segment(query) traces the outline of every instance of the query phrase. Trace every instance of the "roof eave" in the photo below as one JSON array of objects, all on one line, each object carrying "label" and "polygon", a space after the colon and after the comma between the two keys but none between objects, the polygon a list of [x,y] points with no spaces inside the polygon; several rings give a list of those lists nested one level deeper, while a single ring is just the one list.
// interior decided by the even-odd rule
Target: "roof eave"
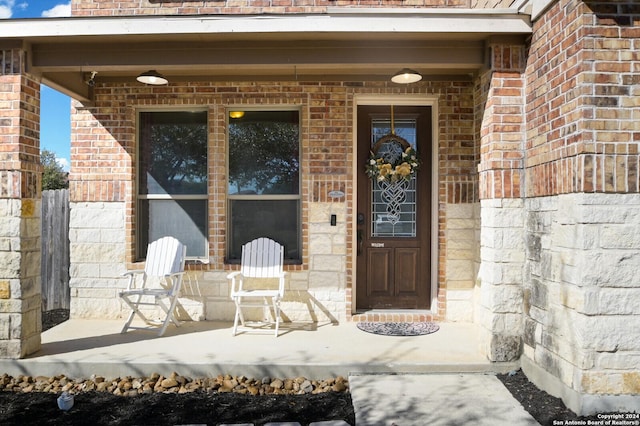
[{"label": "roof eave", "polygon": [[65,37],[151,36],[155,35],[222,34],[230,33],[239,34],[290,33],[304,34],[331,33],[401,33],[446,34],[474,33],[495,35],[504,34],[531,34],[531,24],[529,16],[512,10],[494,10],[490,13],[483,10],[473,9],[458,10],[454,9],[414,9],[402,12],[382,9],[375,12],[354,12],[342,10],[327,14],[297,15],[223,15],[104,17],[78,17],[35,19],[13,19],[0,22],[0,39],[58,38]]}]

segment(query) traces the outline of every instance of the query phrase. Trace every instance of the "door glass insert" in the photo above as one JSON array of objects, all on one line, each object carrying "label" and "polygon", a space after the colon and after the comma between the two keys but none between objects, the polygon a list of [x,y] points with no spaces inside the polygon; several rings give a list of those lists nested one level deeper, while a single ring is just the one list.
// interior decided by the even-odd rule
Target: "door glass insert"
[{"label": "door glass insert", "polygon": [[[372,182],[371,231],[371,236],[375,238],[392,237],[416,237],[416,215],[417,207],[416,178],[415,176],[403,186],[404,197],[400,194],[389,194],[384,184],[379,182]],[[417,124],[415,119],[395,119],[394,124],[394,134],[408,141],[413,149],[417,150],[416,135]],[[372,133],[371,148],[382,137],[391,134],[391,119],[372,119]],[[390,214],[388,207],[390,196],[395,198],[396,206],[395,211],[398,215]]]}]

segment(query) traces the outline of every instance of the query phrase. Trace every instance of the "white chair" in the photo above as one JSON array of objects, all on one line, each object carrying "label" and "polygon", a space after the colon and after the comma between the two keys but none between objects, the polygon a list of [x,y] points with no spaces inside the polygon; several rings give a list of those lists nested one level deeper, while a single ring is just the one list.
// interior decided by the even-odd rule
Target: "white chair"
[{"label": "white chair", "polygon": [[[129,277],[127,289],[119,293],[120,297],[132,310],[121,332],[125,333],[128,329],[150,329],[159,327],[158,336],[162,336],[171,321],[177,326],[181,324],[175,317],[175,310],[184,272],[186,253],[186,246],[173,237],[163,237],[149,244],[144,270],[128,271],[124,275]],[[160,307],[164,313],[164,319],[157,321],[149,319],[141,310],[141,306],[149,306]],[[131,324],[136,314],[148,325],[144,327],[131,326]]]},{"label": "white chair", "polygon": [[[275,241],[267,238],[259,238],[242,245],[241,270],[230,273],[227,277],[231,282],[231,299],[235,302],[236,308],[233,329],[233,336],[237,334],[239,320],[243,327],[247,327],[242,309],[263,307],[265,318],[272,307],[275,324],[275,336],[278,337],[280,321],[280,303],[284,296],[286,274],[283,270],[284,247]],[[257,286],[257,279],[268,286]],[[268,284],[277,283],[277,289],[273,284],[270,288]]]}]

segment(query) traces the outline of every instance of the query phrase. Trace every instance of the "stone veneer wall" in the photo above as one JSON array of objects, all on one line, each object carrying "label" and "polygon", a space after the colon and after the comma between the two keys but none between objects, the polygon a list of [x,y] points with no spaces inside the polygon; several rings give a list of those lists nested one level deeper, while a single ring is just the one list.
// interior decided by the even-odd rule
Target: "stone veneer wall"
[{"label": "stone veneer wall", "polygon": [[563,399],[570,408],[581,415],[602,411],[640,411],[640,281],[638,277],[640,262],[638,235],[640,220],[638,166],[640,147],[640,11],[637,2],[561,0],[552,5],[535,23],[526,73],[527,84],[526,235],[524,355],[521,360],[525,372],[538,386]]},{"label": "stone veneer wall", "polygon": [[125,204],[121,202],[71,202],[70,207],[70,288],[71,292],[70,315],[77,318],[119,318],[121,314],[121,303],[118,297],[118,291],[124,289],[126,284],[121,275],[127,270],[125,259]]},{"label": "stone veneer wall", "polygon": [[[354,97],[358,94],[432,96],[437,94],[439,116],[436,122],[439,144],[439,208],[438,228],[439,272],[439,303],[433,315],[446,319],[447,286],[452,285],[455,291],[449,298],[457,320],[469,318],[459,313],[469,306],[469,295],[460,293],[460,285],[467,294],[477,264],[470,260],[475,219],[458,217],[478,214],[463,206],[456,210],[456,204],[477,206],[477,148],[474,141],[473,86],[470,82],[424,82],[401,88],[390,83],[306,82],[216,83],[212,82],[172,83],[167,86],[151,87],[138,84],[96,85],[94,104],[85,106],[75,101],[72,116],[72,165],[70,179],[71,215],[72,317],[117,317],[126,313],[116,294],[127,283],[119,276],[125,269],[142,267],[134,260],[135,242],[136,110],[140,108],[207,108],[209,112],[209,264],[189,263],[181,299],[181,315],[192,319],[231,320],[233,312],[226,275],[235,267],[224,264],[226,223],[225,180],[226,161],[225,108],[231,106],[291,105],[301,108],[303,265],[286,265],[289,276],[284,313],[288,318],[297,320],[338,321],[350,318],[352,310],[352,290],[354,269],[353,226],[353,189],[352,162]],[[447,233],[461,228],[463,235],[458,243],[465,244],[467,252],[461,265],[447,265]],[[331,190],[343,190],[347,196],[337,200],[327,199]],[[338,226],[330,227],[329,212],[338,214]],[[445,211],[458,212],[447,218]],[[457,260],[453,253],[448,260]]]},{"label": "stone veneer wall", "polygon": [[482,350],[491,361],[516,361],[522,352],[523,306],[523,281],[524,247],[523,229],[524,217],[523,200],[519,198],[481,200],[481,222],[480,269],[478,273],[478,303],[475,321],[481,325],[482,339]]},{"label": "stone veneer wall", "polygon": [[525,325],[523,367],[532,380],[542,385],[554,395],[561,396],[569,407],[578,413],[640,410],[640,275],[640,194],[586,194],[582,193],[527,199],[527,249]]},{"label": "stone veneer wall", "polygon": [[473,322],[477,304],[475,287],[480,263],[480,203],[465,203],[463,204],[446,204],[446,213],[446,317],[447,321]]}]

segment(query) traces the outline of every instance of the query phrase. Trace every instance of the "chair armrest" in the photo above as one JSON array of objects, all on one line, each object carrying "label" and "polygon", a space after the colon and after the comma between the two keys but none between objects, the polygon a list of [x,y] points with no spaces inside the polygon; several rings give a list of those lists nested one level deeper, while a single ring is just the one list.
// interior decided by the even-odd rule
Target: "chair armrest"
[{"label": "chair armrest", "polygon": [[285,286],[285,280],[287,275],[287,271],[284,271],[279,274],[279,287],[278,291],[279,295],[280,298],[284,298]]},{"label": "chair armrest", "polygon": [[166,278],[170,278],[176,276],[180,276],[184,274],[186,272],[184,271],[180,271],[178,272],[174,272],[169,274],[165,274],[164,277]]},{"label": "chair armrest", "polygon": [[169,290],[169,294],[173,296],[174,295],[178,295],[181,289],[182,282],[182,278],[186,271],[179,271],[168,274],[165,274],[164,277],[166,281],[171,283],[171,288],[167,290]]},{"label": "chair armrest", "polygon": [[[227,279],[231,281],[231,297],[233,297],[236,292],[242,290],[243,276],[241,271],[235,271],[233,272],[232,272],[227,275]],[[239,284],[239,288],[236,288],[238,284]]]},{"label": "chair armrest", "polygon": [[129,279],[127,285],[127,290],[130,290],[134,288],[135,278],[137,275],[144,274],[144,270],[130,270],[123,273],[122,274],[123,277],[128,276]]}]

